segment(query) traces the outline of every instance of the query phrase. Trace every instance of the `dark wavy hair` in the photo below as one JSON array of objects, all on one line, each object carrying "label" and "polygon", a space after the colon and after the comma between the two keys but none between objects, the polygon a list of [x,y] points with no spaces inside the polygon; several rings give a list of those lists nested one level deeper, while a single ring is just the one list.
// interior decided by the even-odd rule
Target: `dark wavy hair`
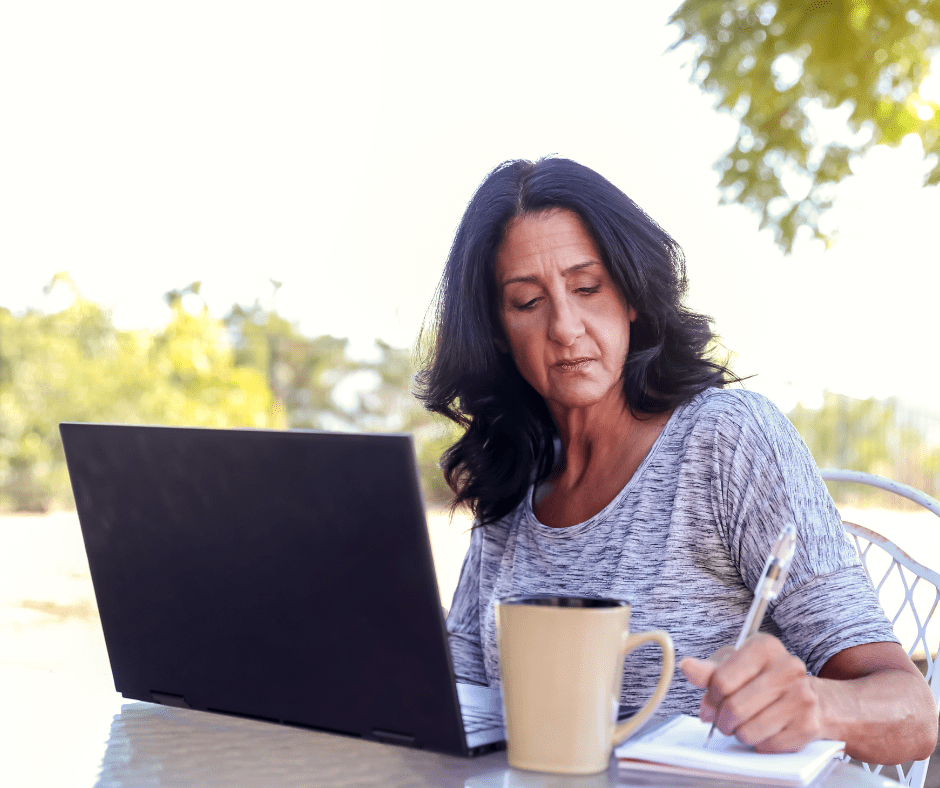
[{"label": "dark wavy hair", "polygon": [[416,395],[430,411],[442,414],[465,428],[464,435],[444,452],[440,464],[454,495],[453,507],[468,503],[479,525],[496,521],[519,505],[531,483],[546,478],[552,470],[557,429],[543,398],[523,379],[510,355],[497,349],[506,343],[499,318],[495,258],[511,219],[560,208],[576,214],[592,237],[615,284],[639,316],[631,327],[629,348],[622,375],[626,403],[635,414],[659,413],[672,409],[704,389],[738,380],[725,365],[708,356],[708,346],[714,337],[709,318],[686,309],[681,302],[687,289],[684,256],[678,244],[623,192],[593,170],[565,158],[545,158],[534,162],[519,160],[502,163],[488,175],[474,194],[460,222],[437,292],[433,328],[423,327],[418,346],[427,348],[416,381]]}]

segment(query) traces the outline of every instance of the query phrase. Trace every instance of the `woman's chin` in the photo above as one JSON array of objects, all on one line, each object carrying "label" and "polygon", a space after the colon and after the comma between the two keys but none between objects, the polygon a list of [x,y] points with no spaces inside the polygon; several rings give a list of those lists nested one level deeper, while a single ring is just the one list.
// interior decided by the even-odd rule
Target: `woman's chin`
[{"label": "woman's chin", "polygon": [[545,398],[550,410],[581,410],[607,406],[615,402],[622,404],[624,400],[623,394],[619,389],[613,392],[607,388],[599,390],[597,386],[583,385],[581,386],[568,386],[563,389],[549,392]]}]

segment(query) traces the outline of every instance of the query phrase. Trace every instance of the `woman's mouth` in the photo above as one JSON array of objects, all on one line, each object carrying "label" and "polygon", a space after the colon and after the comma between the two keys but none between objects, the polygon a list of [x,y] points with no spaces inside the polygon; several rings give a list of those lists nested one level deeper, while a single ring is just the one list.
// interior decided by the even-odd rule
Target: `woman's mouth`
[{"label": "woman's mouth", "polygon": [[579,371],[585,368],[594,359],[588,358],[580,358],[578,359],[567,360],[556,362],[553,366],[561,372],[572,372]]}]

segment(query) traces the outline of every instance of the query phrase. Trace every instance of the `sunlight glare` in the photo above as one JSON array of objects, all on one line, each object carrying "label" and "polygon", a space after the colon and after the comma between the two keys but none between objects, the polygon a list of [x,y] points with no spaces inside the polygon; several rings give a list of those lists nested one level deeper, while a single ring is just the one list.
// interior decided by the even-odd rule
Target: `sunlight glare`
[{"label": "sunlight glare", "polygon": [[929,75],[922,81],[919,93],[922,100],[935,103],[940,103],[940,55],[931,60]]}]

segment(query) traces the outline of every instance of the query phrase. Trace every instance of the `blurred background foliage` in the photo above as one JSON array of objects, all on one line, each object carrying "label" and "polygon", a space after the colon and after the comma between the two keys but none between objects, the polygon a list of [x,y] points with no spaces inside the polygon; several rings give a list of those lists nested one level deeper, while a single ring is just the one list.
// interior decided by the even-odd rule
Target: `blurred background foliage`
[{"label": "blurred background foliage", "polygon": [[715,165],[721,176],[719,187],[722,203],[740,203],[760,215],[760,228],[771,227],[778,247],[789,253],[800,227],[830,246],[838,230],[825,224],[824,215],[832,207],[833,187],[852,173],[853,163],[876,145],[898,146],[907,135],[917,135],[931,164],[924,185],[940,184],[940,104],[921,96],[921,86],[930,72],[930,60],[940,53],[940,0],[685,0],[669,19],[681,33],[674,47],[692,53],[692,81],[716,98],[716,108],[730,113],[740,125],[735,143]]},{"label": "blurred background foliage", "polygon": [[360,431],[406,431],[414,435],[427,502],[442,505],[447,499],[446,486],[436,463],[441,451],[457,437],[441,418],[427,414],[410,393],[412,370],[410,352],[377,341],[377,358],[365,361],[350,359],[346,340],[330,336],[304,337],[272,308],[235,305],[223,319],[213,317],[198,299],[199,283],[165,294],[171,317],[159,331],[116,329],[107,310],[83,297],[67,274],[58,274],[47,288],[64,287],[71,290],[71,304],[57,312],[30,310],[18,315],[0,306],[0,510],[38,512],[74,506],[58,430],[60,421],[73,421],[283,429],[302,428]]},{"label": "blurred background foliage", "polygon": [[[57,425],[63,420],[223,427],[286,428],[408,432],[414,435],[424,491],[430,506],[445,506],[449,495],[437,463],[441,451],[459,436],[454,425],[426,412],[411,394],[414,369],[411,351],[376,341],[376,356],[367,360],[351,358],[347,340],[330,336],[305,337],[271,307],[234,305],[224,318],[213,317],[198,297],[198,282],[164,295],[171,313],[166,325],[156,331],[116,329],[107,310],[83,297],[66,273],[57,275],[46,289],[68,288],[70,304],[56,312],[33,310],[18,315],[0,306],[0,510],[39,512],[74,506]],[[940,495],[940,417],[906,409],[894,400],[860,400],[827,392],[818,408],[799,405],[788,414],[821,466],[875,472],[913,485],[935,496]],[[839,500],[859,502],[859,491],[849,488]]]},{"label": "blurred background foliage", "polygon": [[[799,404],[788,413],[789,418],[805,440],[819,467],[864,471],[884,476],[910,485],[940,499],[940,416],[918,409],[906,407],[896,399],[858,399],[826,391],[819,406],[811,407]],[[840,503],[889,505],[899,508],[919,508],[894,496],[856,484],[828,483],[829,491]]]}]

